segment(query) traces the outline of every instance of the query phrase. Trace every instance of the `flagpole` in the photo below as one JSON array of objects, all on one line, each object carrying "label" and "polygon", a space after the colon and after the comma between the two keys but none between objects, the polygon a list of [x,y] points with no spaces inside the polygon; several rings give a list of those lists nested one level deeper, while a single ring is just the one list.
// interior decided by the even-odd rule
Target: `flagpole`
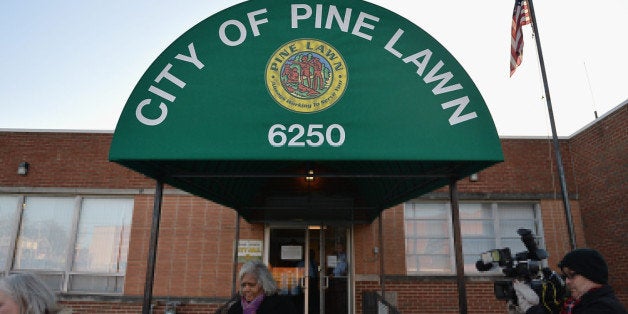
[{"label": "flagpole", "polygon": [[527,0],[529,7],[533,30],[534,33],[543,82],[550,121],[553,139],[554,148],[556,156],[563,201],[570,239],[571,248],[572,250],[576,248],[576,243],[573,223],[571,210],[569,202],[568,194],[559,143],[556,130],[547,78],[545,68],[540,39],[535,14],[533,3],[533,0]]}]

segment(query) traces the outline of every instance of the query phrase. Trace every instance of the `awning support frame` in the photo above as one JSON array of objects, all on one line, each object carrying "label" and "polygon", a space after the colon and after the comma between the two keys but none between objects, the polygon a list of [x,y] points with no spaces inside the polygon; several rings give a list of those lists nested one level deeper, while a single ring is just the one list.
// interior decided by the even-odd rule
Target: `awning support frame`
[{"label": "awning support frame", "polygon": [[146,277],[142,310],[142,314],[150,314],[151,312],[152,297],[154,278],[154,274],[156,259],[157,247],[162,203],[163,195],[163,183],[161,180],[157,180],[154,198],[154,204],[151,228],[151,233],[147,263]]},{"label": "awning support frame", "polygon": [[231,297],[233,297],[237,292],[236,283],[237,279],[238,251],[240,231],[240,214],[236,212],[235,231],[234,240],[233,255],[232,282]]},{"label": "awning support frame", "polygon": [[456,272],[458,292],[459,306],[459,313],[463,314],[467,314],[467,301],[466,284],[464,272],[464,262],[462,248],[461,226],[460,222],[459,203],[457,185],[457,179],[452,178],[449,186],[451,206],[454,241]]},{"label": "awning support frame", "polygon": [[380,246],[379,251],[380,276],[380,284],[381,294],[384,301],[386,301],[385,286],[385,281],[384,258],[384,249],[383,228],[382,213],[380,212],[378,219],[378,230],[379,236],[378,234],[379,246]]}]

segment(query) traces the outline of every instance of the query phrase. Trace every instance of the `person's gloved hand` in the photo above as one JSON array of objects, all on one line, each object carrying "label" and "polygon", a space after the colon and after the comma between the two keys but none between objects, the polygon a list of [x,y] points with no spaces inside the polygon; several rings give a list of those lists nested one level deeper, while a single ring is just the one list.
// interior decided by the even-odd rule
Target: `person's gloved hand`
[{"label": "person's gloved hand", "polygon": [[513,286],[517,297],[517,301],[519,309],[521,313],[525,313],[531,307],[535,305],[539,304],[539,299],[538,295],[534,292],[530,286],[524,283],[517,280],[513,280]]}]

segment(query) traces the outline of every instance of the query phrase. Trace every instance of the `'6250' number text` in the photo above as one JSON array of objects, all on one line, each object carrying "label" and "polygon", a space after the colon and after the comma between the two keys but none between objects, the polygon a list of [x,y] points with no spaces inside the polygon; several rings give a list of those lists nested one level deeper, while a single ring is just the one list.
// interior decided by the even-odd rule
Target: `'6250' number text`
[{"label": "'6250' number text", "polygon": [[319,147],[326,143],[333,147],[338,147],[344,144],[345,138],[345,130],[340,124],[332,124],[326,128],[321,124],[313,124],[307,125],[307,131],[305,126],[298,124],[293,124],[288,127],[281,124],[275,124],[268,130],[268,142],[274,147],[282,147],[287,145],[289,147],[303,147],[307,146],[312,147]]}]

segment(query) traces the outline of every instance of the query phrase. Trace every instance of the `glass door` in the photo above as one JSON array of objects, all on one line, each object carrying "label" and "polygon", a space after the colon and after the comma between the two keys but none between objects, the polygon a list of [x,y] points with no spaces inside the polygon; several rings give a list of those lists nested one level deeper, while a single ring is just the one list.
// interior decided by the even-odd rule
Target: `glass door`
[{"label": "glass door", "polygon": [[325,265],[321,268],[320,293],[320,313],[349,313],[351,301],[349,297],[350,293],[350,255],[348,250],[350,242],[348,241],[349,237],[348,228],[343,226],[326,225],[322,228],[318,243],[321,251],[320,265]]},{"label": "glass door", "polygon": [[309,314],[340,313],[338,314],[349,313],[350,305],[349,298],[350,274],[349,269],[350,257],[347,253],[349,232],[347,227],[324,225],[310,225],[306,226],[268,227],[268,265],[280,289],[281,294],[289,296],[302,313]]}]

